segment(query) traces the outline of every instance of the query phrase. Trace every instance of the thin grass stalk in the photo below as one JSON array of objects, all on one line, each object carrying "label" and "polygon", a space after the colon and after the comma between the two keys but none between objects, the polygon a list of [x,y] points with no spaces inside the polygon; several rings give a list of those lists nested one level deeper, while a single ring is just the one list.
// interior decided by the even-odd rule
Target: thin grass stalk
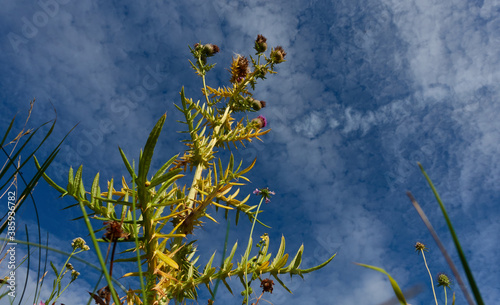
[{"label": "thin grass stalk", "polygon": [[428,219],[425,213],[420,206],[413,196],[411,192],[407,191],[407,195],[410,199],[413,205],[434,239],[438,246],[444,257],[451,269],[464,295],[466,299],[470,305],[475,305],[475,304],[470,295],[456,267],[441,241],[438,236],[432,225]]},{"label": "thin grass stalk", "polygon": [[[43,277],[37,282],[34,299],[34,304],[36,304],[38,299],[39,299],[45,278],[45,276],[41,276]],[[45,249],[45,256],[44,269],[42,273],[43,274],[45,274],[47,266],[48,254],[48,249]],[[47,231],[46,245],[48,248],[49,238],[49,234]]]},{"label": "thin grass stalk", "polygon": [[464,254],[457,236],[443,204],[438,193],[433,184],[431,180],[425,171],[420,163],[418,163],[420,169],[424,175],[434,194],[438,202],[441,209],[449,230],[451,234],[456,248],[461,262],[465,272],[475,298],[478,305],[484,305],[479,289],[475,281],[471,270],[469,266],[466,258]]},{"label": "thin grass stalk", "polygon": [[[142,294],[144,301],[146,297],[146,288],[144,284],[143,274],[140,253],[138,236],[137,225],[136,206],[135,185],[135,176],[132,175],[132,213],[133,223],[135,242],[137,249],[136,254],[137,252],[137,260],[139,276],[141,287]],[[135,163],[134,166],[135,168]]]},{"label": "thin grass stalk", "polygon": [[426,260],[425,255],[423,250],[421,250],[422,255],[423,257],[424,263],[428,272],[430,278],[431,284],[432,289],[434,298],[436,305],[438,305],[438,303],[435,291],[433,278],[427,263]]},{"label": "thin grass stalk", "polygon": [[447,305],[447,296],[446,287],[444,286],[445,301],[445,305]]},{"label": "thin grass stalk", "polygon": [[[27,266],[26,277],[24,287],[21,295],[21,299],[19,300],[19,304],[21,304],[23,298],[26,290],[27,284],[29,278],[30,262],[30,246],[28,243],[27,251],[28,255],[27,259],[28,261]],[[26,234],[26,238],[29,243],[29,233],[27,227],[27,225],[25,225]]]},{"label": "thin grass stalk", "polygon": [[[250,233],[249,240],[247,246],[247,248],[249,248],[252,241],[253,232],[254,228],[257,218],[261,205],[264,199],[264,197],[262,197],[257,208],[256,212],[252,225]],[[248,257],[246,257],[245,259],[244,257],[245,265],[245,293],[247,302],[248,304],[248,281],[247,277],[248,265]]]}]

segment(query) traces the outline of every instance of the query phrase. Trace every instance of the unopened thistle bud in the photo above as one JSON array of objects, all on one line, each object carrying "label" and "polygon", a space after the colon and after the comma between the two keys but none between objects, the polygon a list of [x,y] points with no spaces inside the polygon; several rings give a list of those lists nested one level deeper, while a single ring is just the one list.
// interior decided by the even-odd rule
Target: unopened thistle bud
[{"label": "unopened thistle bud", "polygon": [[237,55],[237,57],[233,59],[231,66],[230,73],[231,71],[231,77],[230,82],[233,83],[238,83],[242,81],[247,76],[249,68],[249,61],[246,57],[239,55]]},{"label": "unopened thistle bud", "polygon": [[449,288],[451,281],[448,276],[444,273],[439,273],[437,277],[438,286],[442,286],[447,287]]},{"label": "unopened thistle bud", "polygon": [[285,61],[285,57],[287,53],[284,50],[281,46],[277,46],[276,48],[272,50],[270,56],[273,63],[280,63]]},{"label": "unopened thistle bud", "polygon": [[259,34],[255,42],[255,49],[258,53],[262,53],[266,51],[267,49],[267,42],[266,44],[267,39],[262,35]]},{"label": "unopened thistle bud", "polygon": [[260,115],[256,118],[252,119],[251,123],[253,124],[255,128],[259,129],[263,128],[267,126],[267,121],[265,117],[261,115]]},{"label": "unopened thistle bud", "polygon": [[204,50],[204,54],[208,57],[210,57],[214,55],[220,51],[219,47],[217,45],[211,44],[207,44],[203,46]]},{"label": "unopened thistle bud", "polygon": [[265,101],[261,101],[254,99],[250,97],[246,100],[251,104],[253,110],[257,111],[267,106]]}]

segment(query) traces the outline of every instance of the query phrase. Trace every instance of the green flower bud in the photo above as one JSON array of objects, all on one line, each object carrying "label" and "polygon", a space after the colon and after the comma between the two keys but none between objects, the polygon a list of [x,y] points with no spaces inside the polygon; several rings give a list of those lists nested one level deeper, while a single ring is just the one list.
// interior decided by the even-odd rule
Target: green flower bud
[{"label": "green flower bud", "polygon": [[276,48],[272,50],[270,56],[273,63],[277,63],[277,64],[285,61],[285,57],[287,53],[284,50],[281,46],[277,46]]},{"label": "green flower bud", "polygon": [[267,42],[266,44],[267,39],[262,35],[259,34],[256,39],[254,48],[258,53],[262,53],[266,51],[267,49]]}]

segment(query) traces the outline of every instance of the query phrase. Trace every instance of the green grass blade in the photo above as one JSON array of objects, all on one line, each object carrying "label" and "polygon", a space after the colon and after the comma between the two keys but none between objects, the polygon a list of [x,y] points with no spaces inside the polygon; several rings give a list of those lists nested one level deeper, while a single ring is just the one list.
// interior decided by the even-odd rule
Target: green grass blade
[{"label": "green grass blade", "polygon": [[478,305],[484,305],[479,289],[475,281],[471,270],[469,266],[457,236],[444,206],[441,199],[430,178],[425,171],[422,165],[418,163],[419,166],[434,194],[438,202],[441,209],[449,230],[451,234],[461,262],[472,290],[475,299]]},{"label": "green grass blade", "polygon": [[15,121],[15,115],[12,119],[10,124],[6,131],[2,140],[0,143],[0,147],[3,147],[4,144],[6,139],[12,128]]},{"label": "green grass blade", "polygon": [[387,273],[384,269],[369,265],[358,263],[354,263],[356,264],[382,273],[386,275],[388,278],[390,282],[395,294],[398,299],[399,303],[403,305],[407,305],[407,303],[403,294],[399,286],[395,280],[391,277],[389,273]]}]

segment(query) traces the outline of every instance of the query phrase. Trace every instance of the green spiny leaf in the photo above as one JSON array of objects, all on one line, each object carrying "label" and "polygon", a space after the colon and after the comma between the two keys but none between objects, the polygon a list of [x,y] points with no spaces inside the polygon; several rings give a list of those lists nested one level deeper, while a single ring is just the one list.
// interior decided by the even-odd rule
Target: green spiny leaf
[{"label": "green spiny leaf", "polygon": [[279,282],[281,286],[287,290],[290,294],[293,294],[291,290],[282,282],[276,274],[272,273],[273,277]]},{"label": "green spiny leaf", "polygon": [[225,260],[223,269],[226,270],[228,266],[231,262],[233,258],[236,251],[238,242],[236,242],[233,247],[231,251],[229,256]]},{"label": "green spiny leaf", "polygon": [[73,169],[71,166],[68,173],[68,181],[67,190],[69,194],[73,194],[74,192],[74,176]]},{"label": "green spiny leaf", "polygon": [[329,258],[328,260],[317,266],[306,269],[299,269],[300,273],[303,274],[309,273],[313,271],[318,270],[322,268],[328,264],[336,255],[335,253],[334,255]]},{"label": "green spiny leaf", "polygon": [[93,206],[97,204],[96,201],[96,197],[100,196],[99,177],[99,173],[97,173],[92,184],[91,191],[91,198],[90,203],[91,201],[91,206]]},{"label": "green spiny leaf", "polygon": [[166,114],[164,114],[158,121],[154,127],[148,138],[142,155],[139,162],[139,173],[137,181],[137,185],[142,185],[146,182],[147,176],[151,163],[154,151],[157,141],[162,129],[164,123],[166,119]]},{"label": "green spiny leaf", "polygon": [[[285,239],[283,235],[282,236],[280,246],[274,260],[273,261],[271,265],[272,268],[276,268],[278,263],[282,258],[284,254],[285,248]],[[280,268],[279,266],[278,268]]]},{"label": "green spiny leaf", "polygon": [[152,179],[152,181],[156,178],[162,175],[171,165],[178,157],[178,155],[174,155],[171,159],[166,162],[155,174]]},{"label": "green spiny leaf", "polygon": [[119,151],[123,161],[129,173],[133,179],[137,179],[137,175],[136,175],[134,170],[127,159],[125,154],[121,148],[119,146]]},{"label": "green spiny leaf", "polygon": [[83,165],[80,165],[75,175],[74,181],[73,183],[74,191],[74,195],[78,197],[79,198],[84,199],[82,195],[81,197],[81,188],[83,184],[82,179]]},{"label": "green spiny leaf", "polygon": [[[67,193],[67,190],[63,188],[54,182],[48,175],[44,173],[43,176],[44,180],[51,186],[61,193],[63,194]],[[40,171],[41,167],[36,157],[34,157],[35,164],[38,171]]]},{"label": "green spiny leaf", "polygon": [[[178,174],[182,169],[176,169],[171,171],[170,171],[161,176],[157,177],[152,180],[151,179],[150,185],[146,188],[149,189],[150,189],[170,179]],[[179,178],[183,176],[181,174]],[[171,181],[170,184],[174,182],[172,181]]]}]

